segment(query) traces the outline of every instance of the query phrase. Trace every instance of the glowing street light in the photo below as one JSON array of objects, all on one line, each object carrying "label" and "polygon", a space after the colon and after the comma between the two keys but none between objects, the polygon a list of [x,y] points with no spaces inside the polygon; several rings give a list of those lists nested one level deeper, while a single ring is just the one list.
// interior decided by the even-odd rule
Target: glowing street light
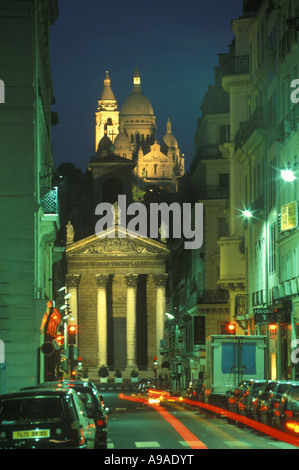
[{"label": "glowing street light", "polygon": [[281,170],[281,176],[283,180],[287,182],[291,182],[295,180],[296,178],[293,171],[290,169],[284,169],[286,170]]},{"label": "glowing street light", "polygon": [[171,313],[166,312],[166,316],[170,319],[174,319],[175,318],[174,315],[170,314]]},{"label": "glowing street light", "polygon": [[253,215],[251,211],[247,209],[247,210],[242,211],[243,216],[246,218],[251,218]]}]

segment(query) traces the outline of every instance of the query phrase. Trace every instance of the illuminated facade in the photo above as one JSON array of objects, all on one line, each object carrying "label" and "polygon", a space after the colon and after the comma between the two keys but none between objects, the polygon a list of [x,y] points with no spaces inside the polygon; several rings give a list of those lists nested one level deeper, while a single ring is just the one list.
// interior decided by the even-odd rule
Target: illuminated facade
[{"label": "illuminated facade", "polygon": [[[195,156],[190,167],[190,171],[181,182],[179,196],[182,201],[202,202],[204,207],[203,230],[204,228],[203,246],[197,250],[184,250],[182,240],[174,241],[171,246],[171,268],[172,312],[178,320],[178,330],[177,335],[182,338],[181,344],[177,344],[177,349],[181,350],[180,360],[176,361],[182,369],[182,388],[186,387],[190,381],[204,375],[205,369],[205,340],[209,335],[221,333],[223,327],[230,319],[229,296],[227,291],[219,288],[218,283],[220,257],[218,241],[220,237],[228,235],[228,226],[226,220],[226,214],[229,201],[229,163],[220,153],[219,147],[230,131],[229,100],[221,85],[221,79],[229,58],[229,54],[221,54],[219,64],[215,69],[215,79],[214,84],[209,86],[201,105],[201,111],[202,115],[198,120],[195,138]],[[174,370],[177,374],[177,367],[174,363]],[[175,355],[171,357],[172,364]]]},{"label": "illuminated facade", "polygon": [[96,153],[100,151],[108,138],[115,155],[128,159],[132,159],[136,164],[134,172],[136,184],[141,190],[145,191],[152,186],[160,187],[164,190],[173,193],[177,191],[178,181],[184,174],[184,157],[180,153],[177,141],[172,132],[170,118],[166,125],[166,132],[160,145],[156,140],[156,120],[153,108],[149,100],[141,90],[141,78],[137,68],[133,78],[133,89],[122,105],[120,113],[117,108],[117,103],[112,89],[108,72],[106,72],[103,89],[100,98],[96,115],[96,138],[95,147]]},{"label": "illuminated facade", "polygon": [[[285,379],[298,378],[296,365],[291,362],[292,340],[298,337],[299,300],[298,295],[299,288],[298,181],[297,159],[298,151],[298,105],[291,102],[291,80],[298,78],[298,2],[280,2],[279,8],[270,1],[258,2],[256,10],[251,18],[242,17],[231,22],[235,35],[234,54],[235,72],[224,77],[223,86],[229,95],[231,107],[231,137],[222,147],[223,154],[228,157],[231,166],[230,237],[220,240],[220,284],[237,293],[231,312],[249,334],[266,334],[270,341],[269,369],[273,378]],[[292,181],[283,181],[280,170],[294,170],[296,178]]]},{"label": "illuminated facade", "polygon": [[[51,306],[47,299],[52,299],[53,277],[53,265],[58,258],[54,243],[59,225],[57,206],[57,190],[51,186],[51,178],[53,167],[51,149],[51,126],[56,115],[50,113],[53,94],[51,81],[48,42],[49,26],[53,25],[58,15],[57,2],[48,0],[44,2],[28,1],[2,1],[0,7],[0,19],[1,41],[0,48],[2,77],[6,88],[5,104],[0,104],[0,138],[1,142],[0,155],[1,161],[0,184],[1,223],[0,236],[1,251],[0,272],[0,337],[5,346],[5,367],[0,369],[1,390],[12,391],[22,387],[36,384],[39,379],[45,380],[44,357],[41,350],[44,339],[42,324],[44,315]],[[56,327],[59,322],[57,317]]]}]

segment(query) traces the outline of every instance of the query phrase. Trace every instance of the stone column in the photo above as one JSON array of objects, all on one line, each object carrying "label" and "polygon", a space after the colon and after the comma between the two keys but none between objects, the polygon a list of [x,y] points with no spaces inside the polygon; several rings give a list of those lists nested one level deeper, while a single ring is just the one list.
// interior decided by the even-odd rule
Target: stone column
[{"label": "stone column", "polygon": [[101,274],[99,275],[95,275],[97,286],[97,319],[98,341],[98,366],[104,365],[107,366],[107,296],[106,289],[109,276]]},{"label": "stone column", "polygon": [[160,344],[160,340],[164,338],[164,328],[166,308],[165,284],[169,276],[165,273],[162,274],[154,275],[154,280],[156,287],[156,355],[158,359],[158,367],[161,367]]},{"label": "stone column", "polygon": [[126,328],[127,350],[127,370],[131,370],[137,368],[136,361],[136,290],[137,284],[138,274],[132,274],[124,276],[127,284],[127,305]]},{"label": "stone column", "polygon": [[[67,274],[66,277],[66,293],[71,294],[71,295],[68,300],[68,307],[69,305],[68,313],[70,313],[70,316],[74,318],[74,321],[77,326],[79,321],[78,302],[78,287],[80,283],[81,277],[81,275],[73,274]],[[76,344],[78,345],[78,337],[77,340]]]}]

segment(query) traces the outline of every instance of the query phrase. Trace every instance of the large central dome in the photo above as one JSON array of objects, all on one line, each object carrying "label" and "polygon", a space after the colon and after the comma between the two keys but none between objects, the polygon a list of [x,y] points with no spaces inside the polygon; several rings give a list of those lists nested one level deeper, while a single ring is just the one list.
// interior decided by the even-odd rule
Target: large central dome
[{"label": "large central dome", "polygon": [[121,111],[121,116],[129,116],[127,115],[134,116],[138,115],[149,116],[154,116],[153,108],[148,98],[144,94],[141,90],[140,85],[140,74],[137,68],[134,73],[134,85],[133,90],[127,98],[123,104]]},{"label": "large central dome", "polygon": [[153,108],[150,102],[146,96],[140,91],[132,91],[132,93],[128,96],[123,105],[121,109],[121,116],[130,115],[149,115],[153,116],[154,114]]}]

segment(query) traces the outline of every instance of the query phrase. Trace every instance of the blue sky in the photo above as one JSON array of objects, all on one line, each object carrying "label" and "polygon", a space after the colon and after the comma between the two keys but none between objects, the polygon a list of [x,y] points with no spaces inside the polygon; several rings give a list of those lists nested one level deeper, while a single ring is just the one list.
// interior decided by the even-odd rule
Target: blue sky
[{"label": "blue sky", "polygon": [[137,63],[141,76],[142,91],[149,99],[154,109],[157,127],[156,138],[160,143],[166,132],[166,123],[169,116],[172,123],[172,132],[177,139],[181,152],[185,154],[187,167],[194,155],[194,137],[202,99],[209,84],[213,83],[214,66],[218,65],[218,54],[227,52],[232,39],[231,20],[242,15],[242,0],[125,0],[58,0],[59,16],[50,33],[50,54],[55,97],[57,101],[52,110],[58,112],[59,125],[53,127],[52,138],[54,163],[71,162],[83,170],[87,169],[90,158],[94,153],[95,115],[98,100],[103,87],[105,71],[109,71],[112,88],[118,102],[118,110],[132,89],[134,69]]}]

